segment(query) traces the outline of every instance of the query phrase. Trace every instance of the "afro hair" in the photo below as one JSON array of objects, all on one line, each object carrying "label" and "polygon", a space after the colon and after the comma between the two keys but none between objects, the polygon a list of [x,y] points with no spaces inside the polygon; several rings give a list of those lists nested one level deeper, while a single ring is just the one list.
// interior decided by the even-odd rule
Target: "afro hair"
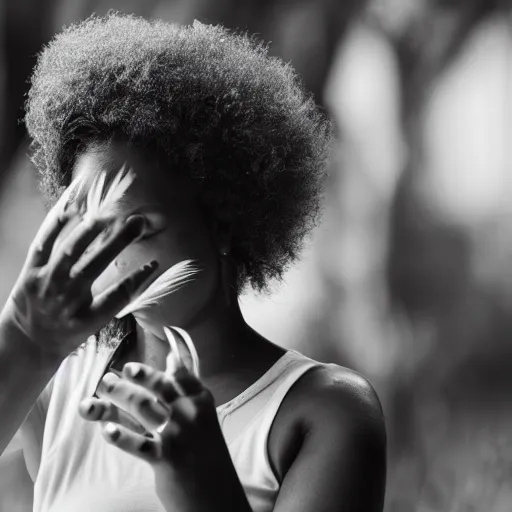
[{"label": "afro hair", "polygon": [[133,15],[110,12],[104,17],[94,16],[64,29],[39,54],[26,104],[26,126],[32,139],[31,158],[41,176],[41,188],[48,204],[52,205],[70,181],[71,170],[77,157],[93,141],[108,141],[119,135],[128,145],[149,149],[156,154],[164,169],[176,169],[187,174],[195,185],[202,206],[209,215],[230,226],[232,235],[232,254],[238,266],[240,290],[248,283],[258,290],[266,289],[269,280],[281,278],[288,265],[297,258],[305,235],[315,226],[319,214],[326,166],[333,137],[332,124],[315,103],[290,65],[268,54],[267,47],[248,35],[196,22],[191,26],[181,26],[157,20],[152,22]]}]

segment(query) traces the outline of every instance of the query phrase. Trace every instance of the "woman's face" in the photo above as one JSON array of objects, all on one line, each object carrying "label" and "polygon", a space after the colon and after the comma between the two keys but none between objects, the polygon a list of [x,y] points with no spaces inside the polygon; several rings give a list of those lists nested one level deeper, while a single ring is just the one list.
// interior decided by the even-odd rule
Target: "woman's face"
[{"label": "woman's face", "polygon": [[105,169],[116,173],[126,161],[136,176],[121,202],[119,220],[123,220],[136,213],[143,213],[146,217],[146,229],[143,238],[131,244],[119,254],[94,283],[92,288],[93,296],[98,294],[144,264],[156,259],[159,265],[150,283],[176,263],[189,259],[194,259],[201,269],[191,282],[165,298],[159,306],[134,313],[139,323],[159,337],[163,337],[162,325],[174,325],[186,328],[188,323],[214,296],[218,285],[218,265],[217,252],[203,216],[194,199],[190,186],[184,179],[172,175],[170,171],[165,175],[155,164],[144,159],[140,152],[117,145],[106,145],[86,152],[78,159],[73,172],[73,178],[78,172]]}]

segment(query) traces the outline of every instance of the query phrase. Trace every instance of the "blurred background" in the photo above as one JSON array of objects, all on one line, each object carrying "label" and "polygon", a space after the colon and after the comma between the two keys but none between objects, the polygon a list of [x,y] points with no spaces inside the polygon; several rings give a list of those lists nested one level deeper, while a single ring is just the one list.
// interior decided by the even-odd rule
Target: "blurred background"
[{"label": "blurred background", "polygon": [[[0,304],[4,303],[19,271],[29,245],[45,214],[37,189],[36,174],[28,159],[22,105],[36,54],[63,25],[113,9],[185,24],[198,21],[246,30],[271,43],[271,53],[293,63],[309,89],[335,120],[338,134],[322,222],[308,241],[302,258],[268,297],[247,293],[242,298],[243,311],[249,323],[276,342],[317,359],[350,367],[365,375],[376,388],[385,410],[389,440],[389,464],[386,512],[480,511],[505,512],[512,510],[512,174],[512,17],[507,0],[344,0],[3,0],[0,11]],[[15,440],[0,461],[0,511],[31,511],[31,490],[19,461]]]}]

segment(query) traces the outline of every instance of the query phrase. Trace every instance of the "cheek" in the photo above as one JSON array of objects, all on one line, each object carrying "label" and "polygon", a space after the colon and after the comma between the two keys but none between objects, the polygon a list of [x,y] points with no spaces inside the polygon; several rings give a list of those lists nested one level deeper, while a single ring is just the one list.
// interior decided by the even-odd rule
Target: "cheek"
[{"label": "cheek", "polygon": [[180,292],[169,297],[171,301],[175,303],[174,296],[179,296],[180,301],[189,302],[194,302],[194,297],[202,293],[209,294],[210,289],[215,288],[217,273],[217,258],[212,246],[206,242],[207,232],[200,236],[193,236],[191,230],[176,230],[172,234],[164,232],[149,239],[131,245],[118,254],[115,259],[95,281],[92,288],[93,295],[100,293],[149,262],[155,260],[159,263],[158,276],[177,263],[189,259],[196,260],[202,269],[190,284],[182,288]]},{"label": "cheek", "polygon": [[125,277],[131,274],[145,264],[155,259],[159,262],[160,266],[165,265],[157,251],[153,250],[146,250],[135,244],[128,247],[118,254],[115,258],[95,281],[91,288],[93,295],[97,295],[111,286],[119,282]]},{"label": "cheek", "polygon": [[93,296],[97,296],[111,286],[120,281],[122,276],[116,267],[115,262],[112,262],[104,271],[94,282],[91,287],[91,289]]}]

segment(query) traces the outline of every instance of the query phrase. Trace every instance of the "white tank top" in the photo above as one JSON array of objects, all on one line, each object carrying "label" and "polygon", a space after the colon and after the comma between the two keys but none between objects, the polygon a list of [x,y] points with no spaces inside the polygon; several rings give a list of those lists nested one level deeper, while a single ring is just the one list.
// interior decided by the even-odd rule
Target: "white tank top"
[{"label": "white tank top", "polygon": [[[97,345],[96,337],[90,337],[81,350],[65,359],[27,417],[22,439],[28,471],[34,483],[34,512],[164,512],[154,490],[153,472],[147,463],[109,444],[103,439],[99,424],[82,419],[78,413],[79,402],[84,398],[93,395],[113,350]],[[270,429],[282,401],[293,384],[310,369],[324,364],[289,349],[271,368],[252,385],[235,398],[217,408],[218,418],[236,470],[254,512],[271,512],[281,484],[270,466],[267,446]]]}]

